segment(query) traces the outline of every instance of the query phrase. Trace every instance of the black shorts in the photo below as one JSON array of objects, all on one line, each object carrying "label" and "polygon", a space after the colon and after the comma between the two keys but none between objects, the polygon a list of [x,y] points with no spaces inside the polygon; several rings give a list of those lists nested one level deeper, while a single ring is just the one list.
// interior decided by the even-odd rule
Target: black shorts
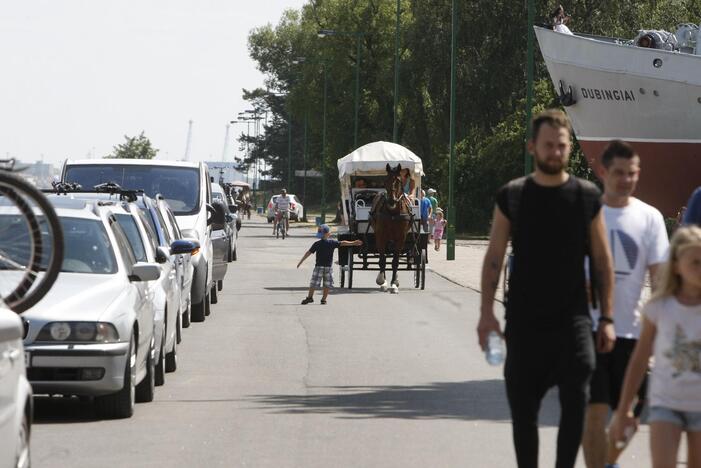
[{"label": "black shorts", "polygon": [[[608,404],[613,411],[617,408],[628,363],[632,355],[637,340],[617,337],[614,348],[610,353],[601,354],[596,352],[596,367],[590,383],[590,403],[599,403]],[[638,418],[642,411],[646,397],[647,379],[646,375],[638,392],[638,400],[634,409],[634,413]]]}]

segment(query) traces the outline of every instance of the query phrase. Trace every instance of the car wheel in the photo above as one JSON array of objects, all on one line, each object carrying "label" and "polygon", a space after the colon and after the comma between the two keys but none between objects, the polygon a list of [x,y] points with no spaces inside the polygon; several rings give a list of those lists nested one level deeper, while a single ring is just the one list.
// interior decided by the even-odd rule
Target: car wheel
[{"label": "car wheel", "polygon": [[26,412],[24,412],[19,433],[19,438],[15,460],[15,466],[18,468],[29,468],[31,464],[30,461],[30,423]]},{"label": "car wheel", "polygon": [[207,303],[209,299],[208,294],[205,294],[200,302],[194,303],[191,304],[191,322],[204,322],[206,314]]},{"label": "car wheel", "polygon": [[232,260],[235,261],[237,261],[237,247],[235,246],[232,256]]},{"label": "car wheel", "polygon": [[210,298],[210,304],[217,304],[218,302],[217,284],[216,283],[211,287]]},{"label": "car wheel", "polygon": [[159,358],[155,366],[155,376],[154,378],[155,382],[155,386],[160,386],[164,385],[165,381],[165,374],[166,370],[165,365],[165,349],[166,335],[166,331],[164,330],[162,339],[161,344]]},{"label": "car wheel", "polygon": [[125,367],[125,372],[123,384],[123,388],[118,392],[108,395],[97,397],[95,402],[97,413],[102,417],[107,419],[128,418],[133,415],[135,402],[136,360],[136,356],[135,337],[132,335]]},{"label": "car wheel", "polygon": [[147,355],[146,368],[147,371],[145,376],[141,382],[136,387],[136,402],[150,402],[153,400],[155,392],[155,374],[156,372],[154,358],[155,353],[154,344],[152,343]]},{"label": "car wheel", "polygon": [[179,344],[182,340],[182,325],[181,314],[178,314],[177,318],[176,319],[176,343],[178,343]]},{"label": "car wheel", "polygon": [[182,315],[182,328],[187,328],[190,326],[191,322],[191,307],[192,309],[191,293],[189,293],[188,298],[188,303],[185,311]]},{"label": "car wheel", "polygon": [[166,354],[165,359],[165,371],[169,373],[176,371],[177,367],[177,339],[173,344],[172,350]]},{"label": "car wheel", "polygon": [[[208,316],[211,314],[211,295],[207,295],[205,299],[205,315]],[[211,288],[214,289],[216,288]]]},{"label": "car wheel", "polygon": [[217,280],[217,289],[218,291],[222,291],[223,287],[223,280],[219,280],[218,282]]}]

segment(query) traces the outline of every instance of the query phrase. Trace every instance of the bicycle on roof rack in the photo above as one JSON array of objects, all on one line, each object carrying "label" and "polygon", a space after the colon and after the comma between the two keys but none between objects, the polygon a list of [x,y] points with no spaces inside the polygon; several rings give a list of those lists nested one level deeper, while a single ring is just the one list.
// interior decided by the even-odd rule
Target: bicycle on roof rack
[{"label": "bicycle on roof rack", "polygon": [[0,160],[0,299],[12,310],[18,313],[24,312],[42,299],[54,284],[62,265],[64,248],[62,228],[58,217],[52,205],[40,191],[16,173],[19,169],[15,167],[15,159]]}]

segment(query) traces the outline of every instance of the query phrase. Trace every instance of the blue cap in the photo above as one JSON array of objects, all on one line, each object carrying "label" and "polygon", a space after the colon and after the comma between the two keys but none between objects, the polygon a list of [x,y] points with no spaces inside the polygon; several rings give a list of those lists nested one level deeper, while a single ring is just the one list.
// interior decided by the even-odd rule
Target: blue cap
[{"label": "blue cap", "polygon": [[323,238],[324,234],[325,234],[330,232],[330,228],[327,224],[323,224],[318,226],[318,230],[316,236],[318,238]]}]

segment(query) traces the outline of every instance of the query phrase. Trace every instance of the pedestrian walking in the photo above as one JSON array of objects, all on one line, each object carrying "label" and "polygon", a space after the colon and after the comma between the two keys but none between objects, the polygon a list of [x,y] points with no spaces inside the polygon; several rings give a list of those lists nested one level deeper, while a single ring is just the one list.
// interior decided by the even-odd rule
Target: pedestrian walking
[{"label": "pedestrian walking", "polygon": [[649,405],[650,448],[653,468],[677,467],[677,454],[682,432],[686,432],[688,452],[687,466],[697,468],[701,465],[701,228],[694,226],[680,227],[672,237],[669,258],[661,270],[658,288],[642,311],[643,318],[640,336],[627,369],[619,402],[610,430],[611,437],[623,444],[637,424],[633,409],[636,393],[646,374],[650,357],[654,355],[654,365],[650,374]]},{"label": "pedestrian walking", "polygon": [[434,247],[436,251],[440,251],[441,242],[446,223],[444,216],[443,209],[439,208],[437,209],[436,218],[434,224]]},{"label": "pedestrian walking", "polygon": [[[666,259],[669,244],[663,216],[657,209],[632,196],[636,188],[640,173],[640,159],[631,145],[619,140],[614,140],[608,144],[601,157],[602,169],[600,176],[604,186],[603,203],[603,215],[614,262],[615,280],[613,306],[616,316],[616,341],[611,353],[597,353],[595,369],[590,386],[590,399],[586,415],[582,447],[587,468],[618,468],[617,461],[624,447],[607,438],[606,429],[609,411],[616,409],[625,374],[625,370],[640,335],[640,321],[641,297],[647,273],[651,277],[653,292],[656,287],[655,280],[658,268]],[[645,378],[638,391],[634,412],[637,422],[645,401]],[[596,324],[601,313],[595,309],[591,313]]]},{"label": "pedestrian walking", "polygon": [[317,236],[320,240],[316,241],[311,247],[303,256],[296,267],[298,268],[311,254],[316,253],[316,261],[309,288],[307,297],[301,303],[304,305],[314,302],[313,297],[315,289],[323,286],[323,293],[321,301],[322,305],[326,304],[328,295],[333,285],[332,267],[334,250],[339,247],[362,246],[362,240],[348,241],[337,241],[330,238],[330,227],[325,224],[318,227]]},{"label": "pedestrian walking", "polygon": [[432,215],[432,208],[430,200],[426,196],[425,190],[421,190],[420,195],[420,204],[421,222],[422,230],[427,233],[429,232],[429,220]]},{"label": "pedestrian walking", "polygon": [[513,243],[513,260],[506,303],[506,324],[504,334],[507,350],[504,372],[507,396],[511,411],[513,440],[519,468],[538,467],[538,414],[542,398],[550,387],[558,386],[561,411],[558,435],[556,468],[574,467],[582,435],[585,412],[589,397],[589,381],[595,365],[594,343],[591,336],[592,320],[589,311],[584,265],[587,256],[593,260],[591,268],[593,281],[592,294],[601,304],[601,315],[596,340],[599,352],[611,351],[615,338],[611,306],[613,278],[611,257],[606,240],[599,190],[593,184],[569,175],[566,171],[571,149],[571,127],[567,117],[562,111],[550,110],[535,117],[532,123],[533,135],[527,146],[535,162],[535,174],[509,182],[498,192],[489,243],[482,270],[481,313],[477,329],[480,346],[485,350],[490,333],[502,334],[501,327],[494,313],[494,299],[505,254],[510,235]]},{"label": "pedestrian walking", "polygon": [[427,192],[428,197],[432,207],[432,214],[429,220],[429,243],[433,238],[433,232],[437,210],[439,205],[438,201],[436,197],[436,190],[430,187]]}]

